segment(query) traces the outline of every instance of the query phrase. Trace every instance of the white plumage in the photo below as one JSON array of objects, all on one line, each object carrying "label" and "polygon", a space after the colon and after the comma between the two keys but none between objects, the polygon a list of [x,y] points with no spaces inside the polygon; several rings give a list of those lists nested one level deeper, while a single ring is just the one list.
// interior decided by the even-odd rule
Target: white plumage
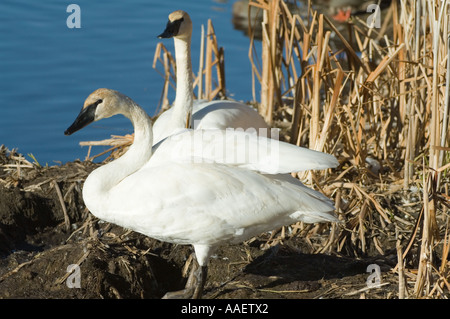
[{"label": "white plumage", "polygon": [[192,69],[191,60],[191,46],[192,24],[190,17],[186,12],[179,10],[169,14],[169,21],[164,32],[158,37],[163,38],[173,38],[174,42],[176,62],[176,95],[174,105],[158,117],[153,126],[154,138],[154,144],[177,131],[178,129],[187,127],[187,120],[189,120],[191,129],[214,129],[241,128],[245,130],[250,128],[254,128],[256,133],[260,133],[259,129],[263,129],[262,134],[266,136],[270,136],[270,128],[256,110],[245,104],[228,100],[216,101],[194,100],[193,91]]},{"label": "white plumage", "polygon": [[[204,137],[201,130],[186,130],[168,138],[152,148],[152,126],[150,117],[129,98],[119,92],[107,89],[100,89],[93,92],[86,100],[83,108],[74,123],[64,133],[71,134],[92,122],[121,113],[132,121],[135,131],[134,143],[123,156],[93,171],[86,180],[83,189],[83,199],[89,210],[99,218],[133,230],[154,238],[173,243],[193,245],[200,268],[193,274],[194,278],[182,293],[184,297],[200,297],[206,277],[206,266],[209,258],[217,246],[228,242],[237,243],[264,232],[299,221],[310,222],[335,222],[333,203],[322,194],[306,187],[299,181],[284,173],[309,169],[321,169],[338,166],[338,162],[333,156],[247,133],[233,131],[232,135],[218,134],[219,130],[203,131],[207,136],[210,132],[215,139],[194,140]],[[206,147],[210,144],[224,146],[225,152],[246,153],[248,160],[236,161],[234,157],[212,155],[204,156],[196,153],[196,147]],[[275,152],[252,154],[253,148],[244,146],[258,144],[275,146],[274,142],[279,144]],[[244,144],[239,138],[248,139]]]},{"label": "white plumage", "polygon": [[168,161],[180,163],[220,163],[268,174],[281,174],[311,170],[325,169],[339,165],[334,156],[265,137],[256,135],[245,131],[232,129],[222,130],[215,129],[209,130],[186,130],[181,130],[153,146],[155,151],[151,160],[145,166],[154,166],[163,164]]}]

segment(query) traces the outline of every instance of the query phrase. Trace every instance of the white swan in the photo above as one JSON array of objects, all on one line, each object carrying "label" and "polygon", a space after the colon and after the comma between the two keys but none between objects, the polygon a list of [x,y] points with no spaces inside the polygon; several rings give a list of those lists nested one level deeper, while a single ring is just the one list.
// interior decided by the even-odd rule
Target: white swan
[{"label": "white swan", "polygon": [[187,121],[193,125],[189,126],[196,129],[214,129],[241,128],[245,130],[253,127],[259,134],[259,129],[263,129],[261,134],[268,134],[264,136],[270,136],[269,127],[257,111],[245,104],[233,101],[216,101],[194,100],[191,58],[191,46],[192,22],[189,15],[181,9],[170,14],[166,28],[159,38],[169,38],[173,37],[174,41],[176,65],[176,95],[174,105],[168,110],[161,114],[155,122],[153,127],[154,137],[154,144],[178,130],[178,129],[187,127]]},{"label": "white swan", "polygon": [[[166,296],[200,297],[206,278],[207,261],[216,247],[225,243],[238,243],[261,233],[300,221],[308,222],[337,222],[332,201],[320,193],[308,188],[289,175],[268,175],[257,171],[265,172],[273,158],[281,163],[273,172],[278,174],[313,167],[317,168],[336,167],[338,163],[334,156],[279,142],[278,151],[289,160],[269,153],[229,164],[226,156],[221,163],[215,161],[215,156],[202,162],[197,160],[197,153],[189,146],[208,145],[208,140],[195,143],[195,139],[202,131],[187,130],[166,139],[152,148],[152,126],[150,117],[130,98],[116,91],[99,88],[88,96],[79,115],[65,132],[68,136],[92,122],[121,113],[132,121],[135,132],[134,142],[123,156],[94,170],[85,181],[83,189],[83,199],[88,209],[99,218],[157,239],[178,244],[192,244],[200,267],[191,273],[191,277],[181,294],[171,293]],[[254,142],[277,142],[270,139],[243,132],[233,131],[231,137],[252,137]],[[241,148],[240,143],[234,142],[228,148]],[[241,151],[252,152],[251,148],[243,146]]]}]

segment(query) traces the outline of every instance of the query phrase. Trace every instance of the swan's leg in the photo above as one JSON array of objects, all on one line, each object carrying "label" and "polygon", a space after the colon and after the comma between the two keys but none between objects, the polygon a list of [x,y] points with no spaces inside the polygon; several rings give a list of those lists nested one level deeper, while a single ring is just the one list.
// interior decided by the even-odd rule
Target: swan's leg
[{"label": "swan's leg", "polygon": [[193,295],[192,298],[195,299],[201,299],[203,293],[203,289],[206,281],[207,273],[207,266],[199,266],[194,273],[195,279],[194,285],[195,284]]},{"label": "swan's leg", "polygon": [[200,299],[202,295],[204,285],[206,281],[207,273],[207,266],[199,266],[197,262],[195,261],[192,268],[188,279],[186,285],[184,289],[179,291],[169,292],[164,295],[163,299]]}]

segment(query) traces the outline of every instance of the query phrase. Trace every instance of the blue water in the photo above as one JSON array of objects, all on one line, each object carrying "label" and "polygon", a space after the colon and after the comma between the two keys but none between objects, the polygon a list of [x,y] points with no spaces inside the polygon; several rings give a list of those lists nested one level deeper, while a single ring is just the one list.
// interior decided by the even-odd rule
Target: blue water
[{"label": "blue water", "polygon": [[[27,154],[33,154],[41,165],[84,159],[88,148],[79,146],[79,142],[105,139],[111,136],[132,133],[132,127],[127,120],[119,116],[93,124],[71,136],[66,136],[62,133],[74,120],[89,93],[100,87],[115,89],[131,97],[145,109],[149,115],[154,115],[161,95],[163,80],[160,74],[152,68],[153,56],[158,41],[162,41],[173,53],[173,41],[155,38],[164,30],[169,12],[179,9],[189,12],[194,24],[192,54],[194,71],[198,69],[198,62],[201,24],[206,25],[208,18],[212,19],[220,46],[225,48],[226,81],[228,91],[234,98],[245,101],[251,100],[251,71],[248,55],[249,41],[242,32],[234,29],[232,23],[232,1],[204,0],[187,1],[183,0],[167,1],[146,0],[124,1],[116,0],[102,1],[82,0],[72,1],[45,0],[41,1],[23,0],[1,0],[0,5],[0,143],[11,149],[15,148],[31,161]],[[81,28],[68,28],[66,22],[71,12],[66,12],[67,6],[75,2],[81,9]],[[102,151],[102,147],[93,149],[94,153]],[[171,101],[175,95],[172,90]]]}]

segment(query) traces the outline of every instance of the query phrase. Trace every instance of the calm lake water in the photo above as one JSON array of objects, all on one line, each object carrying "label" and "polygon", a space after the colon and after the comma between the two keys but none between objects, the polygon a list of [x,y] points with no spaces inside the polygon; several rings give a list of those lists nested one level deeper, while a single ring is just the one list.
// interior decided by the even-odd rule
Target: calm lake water
[{"label": "calm lake water", "polygon": [[[68,137],[62,133],[74,120],[88,95],[97,88],[104,87],[115,89],[131,97],[145,109],[150,116],[154,115],[161,95],[163,80],[160,74],[151,67],[157,42],[162,41],[173,53],[173,40],[160,40],[156,37],[164,30],[169,13],[181,8],[190,14],[194,24],[192,54],[194,71],[198,68],[200,29],[211,17],[219,43],[225,50],[227,90],[234,98],[245,101],[251,100],[251,71],[248,55],[249,39],[240,31],[234,29],[232,22],[232,1],[223,0],[167,1],[145,0],[125,1],[113,0],[105,1],[79,0],[75,1],[45,0],[41,1],[21,0],[1,0],[0,5],[0,143],[11,149],[15,148],[32,162],[28,154],[33,154],[41,165],[84,159],[88,148],[79,146],[79,142],[105,139],[113,135],[122,135],[134,132],[131,123],[119,116],[98,122]],[[68,28],[66,22],[71,12],[66,11],[70,3],[76,3],[81,8],[81,28]],[[103,148],[96,148],[93,152],[98,153]],[[171,102],[174,96],[172,91]]]}]

